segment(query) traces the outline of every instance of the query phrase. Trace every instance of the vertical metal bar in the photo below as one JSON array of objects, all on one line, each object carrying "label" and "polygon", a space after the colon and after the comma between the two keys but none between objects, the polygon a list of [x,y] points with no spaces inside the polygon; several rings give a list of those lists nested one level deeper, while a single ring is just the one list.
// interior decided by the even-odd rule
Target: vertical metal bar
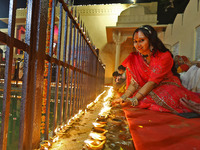
[{"label": "vertical metal bar", "polygon": [[[82,74],[84,73],[80,72],[79,75],[79,108],[83,109],[82,108],[82,101],[83,99],[81,91],[82,91],[82,85],[83,87],[82,82],[83,82],[82,78]],[[79,57],[80,57],[79,60],[79,68],[82,72],[82,40],[83,38],[80,33],[79,43],[80,41],[79,46],[80,44],[79,48],[80,46],[79,54],[80,52]],[[82,27],[82,21],[80,25],[81,25],[81,29]]]},{"label": "vertical metal bar", "polygon": [[50,110],[51,93],[51,85],[52,71],[52,64],[53,63],[49,62],[48,67],[48,71],[47,86],[47,97],[46,110],[45,125],[45,134],[44,132],[45,137],[43,137],[47,140],[49,136],[49,124]]},{"label": "vertical metal bar", "polygon": [[[23,75],[24,75],[23,79],[22,92],[21,106],[20,115],[21,113],[20,122],[20,138],[18,147],[20,150],[24,148],[25,146],[27,149],[31,149],[31,142],[32,132],[31,130],[28,134],[26,129],[27,128],[29,124],[31,127],[31,122],[33,122],[32,112],[31,111],[30,112],[31,108],[30,104],[32,100],[32,95],[27,99],[28,88],[28,74],[30,70],[28,67],[29,65],[29,54],[25,52],[24,55],[24,62]],[[33,9],[33,5],[31,1],[28,1],[27,12],[26,27],[25,42],[29,45],[30,45],[31,33],[32,13]],[[27,121],[27,117],[30,117],[30,123],[28,122]],[[26,114],[26,113],[30,113],[31,114]],[[30,46],[30,48],[29,51],[31,48]],[[26,111],[28,110],[29,112]]]},{"label": "vertical metal bar", "polygon": [[[56,84],[55,91],[55,95],[54,99],[55,97],[54,108],[54,112],[53,127],[53,131],[56,129],[57,125],[57,115],[58,99],[58,94],[59,82],[60,70],[60,66],[58,65],[56,65],[57,69],[56,70]],[[52,16],[54,19],[54,21],[51,22],[53,30],[52,28],[52,34],[54,34],[54,30],[55,20],[55,7],[56,3],[55,5],[55,0],[53,0],[52,7]],[[60,59],[60,51],[58,51],[57,58],[58,59]],[[53,134],[54,135],[55,135],[54,131]],[[53,39],[52,42],[53,44]],[[62,18],[61,19],[62,21]],[[61,28],[60,29],[61,31]],[[54,35],[53,36],[54,38]],[[60,47],[60,44],[59,45]]]},{"label": "vertical metal bar", "polygon": [[[68,68],[67,83],[67,89],[68,89],[66,94],[67,94],[66,98],[67,96],[68,106],[68,117],[72,117],[70,116],[71,114],[70,115],[71,110],[70,106],[71,104],[71,99],[69,99],[71,95],[71,89],[72,91],[70,84],[70,77],[71,79],[70,74],[70,68]],[[69,30],[70,28],[69,35],[69,40],[68,51],[69,49],[68,56],[68,64],[70,64],[71,59],[72,45],[72,21],[70,18],[70,26]]]},{"label": "vertical metal bar", "polygon": [[[84,90],[83,88],[84,92],[84,104],[87,104],[87,93],[88,95],[86,88],[87,90],[87,75],[84,75],[84,80],[83,78],[84,82]],[[86,42],[84,39],[84,71],[87,72],[86,67],[87,63],[87,59],[86,48]]]},{"label": "vertical metal bar", "polygon": [[[75,96],[74,101],[75,104],[74,105],[75,108],[74,109],[75,111],[73,112],[77,113],[78,109],[77,107],[78,99],[78,94],[77,96],[78,90],[77,91],[78,87],[78,77],[77,79],[78,75],[78,71],[75,71],[74,86],[75,84],[74,89],[75,87],[74,91],[75,89],[74,94],[74,98]],[[75,45],[76,43],[75,50],[75,58],[76,58],[74,63],[74,67],[77,68],[78,68],[78,63],[77,65],[78,59],[78,53],[79,55],[78,51],[78,47],[79,41],[78,43],[79,39],[79,31],[77,28],[76,33],[76,40]],[[75,17],[77,17],[77,11],[75,8]]]},{"label": "vertical metal bar", "polygon": [[[85,40],[85,53],[86,59],[85,57],[86,61],[85,59],[86,64],[85,67],[86,67],[86,71],[88,74],[88,50],[87,43]],[[89,103],[89,90],[86,90],[86,103]],[[89,77],[87,74],[86,79],[86,87],[84,88],[88,89],[89,88],[88,85]]]},{"label": "vertical metal bar", "polygon": [[[82,72],[81,77],[81,106],[82,110],[84,107],[83,108],[84,98],[84,76]],[[84,40],[82,36],[81,43],[81,70],[84,71],[84,57],[83,59],[84,55]]]},{"label": "vertical metal bar", "polygon": [[[65,32],[64,37],[64,48],[63,57],[63,61],[66,62],[66,57],[67,45],[68,31],[68,12],[66,12],[65,17],[65,28],[64,32],[65,30],[64,34]],[[66,100],[65,104],[64,117],[64,122],[66,123],[68,115],[67,117],[68,112],[67,114],[68,110],[68,86],[69,88],[68,83],[69,76],[67,75],[70,73],[66,74],[65,72],[66,76],[66,87],[67,85],[66,92]],[[69,71],[69,68],[67,68],[67,71]]]},{"label": "vertical metal bar", "polygon": [[[77,91],[78,95],[77,93],[78,101],[78,105],[77,103],[78,107],[77,105],[78,109],[82,108],[80,107],[81,95],[81,91],[80,93],[81,89],[81,72],[79,72],[77,77],[78,79],[78,84],[77,82],[78,86],[78,90],[77,88],[78,92]],[[81,69],[80,67],[81,57],[81,33],[77,34],[79,35],[78,46],[78,68]]]},{"label": "vertical metal bar", "polygon": [[[63,111],[64,103],[64,98],[65,84],[66,72],[66,68],[64,67],[62,67],[62,83],[61,90],[61,94],[60,109],[61,107],[60,112],[60,125],[63,121],[63,118],[67,118],[66,117],[66,113],[67,108],[68,107],[65,107],[66,110]],[[68,26],[67,22],[68,24],[68,18],[67,13],[66,11],[65,22],[64,36],[64,40],[63,55],[63,62],[66,63],[66,48],[67,40]],[[63,4],[60,4],[60,8],[62,5]],[[67,99],[65,105],[66,106],[68,106],[66,105],[67,101]],[[64,119],[64,123],[66,120]]]},{"label": "vertical metal bar", "polygon": [[[81,79],[82,77],[82,92],[81,90],[82,96],[82,108],[84,108],[83,105],[84,107],[85,97],[85,75],[82,73],[81,77],[82,75]],[[84,72],[85,62],[84,63],[85,60],[85,56],[84,58],[85,54],[84,51],[85,51],[84,47],[85,43],[84,39],[82,37],[82,57],[81,62],[82,60],[81,64],[82,62],[82,69]]]},{"label": "vertical metal bar", "polygon": [[[51,86],[52,70],[52,60],[50,60],[48,67],[48,78],[47,83],[48,81],[47,86],[47,99],[46,110],[46,114],[45,123],[46,121],[45,128],[45,139],[48,139],[49,131],[49,125],[50,109],[51,93]],[[50,39],[49,52],[49,56],[53,57],[53,46],[54,34],[54,30],[55,14],[55,0],[52,0],[52,5],[51,20],[51,24]]]},{"label": "vertical metal bar", "polygon": [[10,36],[10,40],[8,42],[8,46],[6,52],[6,60],[5,75],[4,86],[3,99],[2,118],[1,130],[0,143],[0,149],[2,150],[6,150],[7,144],[8,125],[9,121],[10,102],[11,83],[11,71],[13,55],[13,49],[14,39],[15,27],[16,9],[16,0],[10,0],[9,8],[9,12],[8,29],[8,35]]},{"label": "vertical metal bar", "polygon": [[[54,112],[54,130],[57,126],[57,122],[58,114],[57,110],[58,112],[58,94],[60,83],[59,85],[60,75],[60,64],[57,65],[56,78],[56,86],[55,97]],[[60,4],[60,10],[59,25],[58,40],[57,55],[57,59],[60,60],[60,55],[61,41],[62,23],[62,4]],[[62,87],[63,88],[64,88],[63,84]],[[61,123],[60,120],[59,123]]]},{"label": "vertical metal bar", "polygon": [[[39,145],[40,137],[40,121],[41,123],[40,117],[38,120],[38,116],[41,116],[41,103],[42,98],[40,94],[42,93],[42,88],[37,86],[41,86],[41,82],[37,82],[39,81],[43,81],[43,76],[39,75],[43,72],[43,67],[38,67],[38,65],[43,65],[43,60],[40,58],[38,62],[37,57],[37,53],[43,54],[45,54],[40,51],[38,51],[38,47],[39,48],[45,49],[44,45],[45,39],[45,35],[43,39],[42,37],[43,42],[40,41],[40,36],[43,35],[46,31],[44,28],[43,32],[44,33],[40,33],[40,25],[44,25],[45,28],[45,23],[40,24],[40,18],[41,20],[40,14],[41,6],[44,7],[41,4],[41,1],[37,0],[34,1],[30,0],[28,2],[27,18],[26,23],[26,32],[25,41],[29,46],[30,44],[30,49],[29,54],[25,52],[24,57],[24,74],[22,90],[22,99],[21,110],[20,115],[21,113],[20,124],[20,142],[18,148],[19,149],[31,149],[38,146]],[[37,97],[39,101],[37,103],[36,99]],[[34,130],[33,128],[33,123],[35,126]],[[45,18],[45,14],[43,14],[44,16]],[[36,79],[37,77],[37,81],[36,83]],[[38,75],[39,77],[36,76]],[[38,94],[37,96],[35,95]],[[45,9],[44,12],[45,13]]]},{"label": "vertical metal bar", "polygon": [[[44,71],[44,59],[45,53],[44,49],[46,48],[45,42],[46,44],[46,33],[47,23],[48,5],[48,0],[37,0],[39,1],[35,1],[34,6],[36,6],[34,10],[38,10],[36,14],[33,15],[33,20],[38,20],[36,28],[32,31],[34,35],[34,31],[36,34],[37,35],[32,37],[35,38],[36,42],[32,44],[36,46],[34,47],[37,54],[33,51],[34,55],[33,56],[35,59],[35,68],[33,71],[36,73],[33,84],[34,82],[35,84],[33,88],[34,88],[33,98],[34,106],[32,111],[33,111],[34,118],[32,124],[33,129],[32,140],[32,149],[34,149],[39,148],[40,138],[41,117],[42,103],[43,89],[43,85],[44,75],[43,77]],[[29,128],[27,128],[27,132],[30,132]],[[28,75],[32,76],[32,72]],[[34,23],[31,24],[34,26]],[[32,66],[30,62],[29,64]]]},{"label": "vertical metal bar", "polygon": [[[70,110],[71,108],[70,115],[71,117],[74,113],[74,106],[73,108],[74,104],[74,97],[75,99],[74,95],[74,91],[75,87],[74,86],[76,85],[73,85],[73,81],[75,73],[75,70],[71,71],[71,81],[70,79],[71,87],[70,102],[71,102],[70,107],[71,107]],[[74,59],[75,49],[75,45],[76,31],[75,24],[73,27],[73,39],[72,43],[73,41],[72,46],[72,57],[71,60],[73,66],[74,64]],[[73,9],[72,7],[72,11],[73,13]]]}]

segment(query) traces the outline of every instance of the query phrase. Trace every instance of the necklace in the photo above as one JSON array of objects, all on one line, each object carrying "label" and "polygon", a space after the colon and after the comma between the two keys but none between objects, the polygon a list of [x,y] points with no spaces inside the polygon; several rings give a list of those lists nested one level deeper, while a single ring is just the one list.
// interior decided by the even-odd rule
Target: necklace
[{"label": "necklace", "polygon": [[146,63],[147,62],[149,65],[150,61],[150,55],[146,54],[148,55],[142,55],[142,56]]},{"label": "necklace", "polygon": [[142,55],[142,57],[147,58],[148,57],[148,53],[147,55]]}]

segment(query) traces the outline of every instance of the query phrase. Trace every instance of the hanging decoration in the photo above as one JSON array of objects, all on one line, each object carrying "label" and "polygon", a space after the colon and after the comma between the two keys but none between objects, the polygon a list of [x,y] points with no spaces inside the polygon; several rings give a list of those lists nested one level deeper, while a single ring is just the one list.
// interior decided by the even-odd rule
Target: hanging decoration
[{"label": "hanging decoration", "polygon": [[[41,134],[44,134],[45,130],[45,124],[46,112],[47,92],[47,84],[48,80],[47,82],[48,72],[48,63],[49,62],[45,61],[44,77],[43,94],[42,105],[42,109],[41,124],[40,130]],[[49,52],[50,40],[51,24],[52,7],[52,0],[49,0],[48,18],[47,27],[47,33],[46,48],[46,54],[50,53]]]}]

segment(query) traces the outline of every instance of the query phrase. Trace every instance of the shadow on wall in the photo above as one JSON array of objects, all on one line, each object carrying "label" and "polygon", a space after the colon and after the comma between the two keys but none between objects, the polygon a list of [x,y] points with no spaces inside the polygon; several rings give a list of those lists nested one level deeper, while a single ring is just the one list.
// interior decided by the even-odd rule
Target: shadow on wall
[{"label": "shadow on wall", "polygon": [[113,81],[112,74],[114,72],[115,58],[115,50],[116,48],[114,43],[107,43],[100,52],[101,59],[106,66],[105,71],[105,84],[107,85],[111,85]]}]

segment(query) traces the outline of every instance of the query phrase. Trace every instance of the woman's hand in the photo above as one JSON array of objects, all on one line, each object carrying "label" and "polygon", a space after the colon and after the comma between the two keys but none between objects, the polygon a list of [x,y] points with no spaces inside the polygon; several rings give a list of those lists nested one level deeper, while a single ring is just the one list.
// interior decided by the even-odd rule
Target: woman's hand
[{"label": "woman's hand", "polygon": [[113,100],[111,104],[113,105],[111,106],[115,106],[119,105],[122,100],[121,98],[116,98],[118,99]]},{"label": "woman's hand", "polygon": [[112,106],[119,106],[120,105],[122,107],[130,106],[132,104],[130,100],[128,99],[122,100],[121,98],[117,98],[119,99],[115,99],[112,103]]},{"label": "woman's hand", "polygon": [[121,101],[120,104],[123,108],[124,107],[132,105],[132,101],[131,103],[130,99],[127,98],[127,99]]}]

